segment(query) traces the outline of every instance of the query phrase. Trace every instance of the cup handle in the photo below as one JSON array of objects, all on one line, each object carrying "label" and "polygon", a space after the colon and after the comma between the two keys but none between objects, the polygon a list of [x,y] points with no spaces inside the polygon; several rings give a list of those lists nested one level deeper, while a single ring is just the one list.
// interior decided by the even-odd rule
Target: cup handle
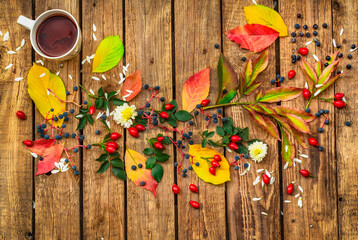
[{"label": "cup handle", "polygon": [[27,29],[30,30],[33,28],[35,21],[28,18],[24,16],[20,15],[17,21],[17,23],[21,25]]}]

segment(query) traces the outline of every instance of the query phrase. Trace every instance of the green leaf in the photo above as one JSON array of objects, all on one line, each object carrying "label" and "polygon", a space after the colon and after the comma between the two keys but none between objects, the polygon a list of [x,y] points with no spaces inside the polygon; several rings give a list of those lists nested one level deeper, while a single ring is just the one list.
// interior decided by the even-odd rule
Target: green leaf
[{"label": "green leaf", "polygon": [[136,124],[141,124],[146,127],[148,122],[148,119],[144,119],[142,115],[138,115],[135,117],[135,121],[134,126],[138,125]]},{"label": "green leaf", "polygon": [[331,78],[327,81],[325,82],[323,86],[319,88],[320,92],[315,96],[318,96],[320,94],[326,89],[330,86],[339,78],[340,78],[343,73],[340,74],[335,76],[336,77]]},{"label": "green leaf", "polygon": [[93,125],[93,120],[92,116],[88,115],[86,115],[86,118],[88,122],[92,125]]},{"label": "green leaf", "polygon": [[107,99],[110,99],[117,94],[117,91],[113,91],[111,92],[107,95]]},{"label": "green leaf", "polygon": [[259,82],[253,84],[249,87],[247,88],[244,94],[245,95],[249,95],[255,91],[263,82],[263,81]]},{"label": "green leaf", "polygon": [[117,98],[113,98],[112,101],[113,104],[117,106],[121,106],[125,103],[129,103],[128,102],[121,100]]},{"label": "green leaf", "polygon": [[150,169],[154,167],[153,166],[156,164],[156,158],[153,156],[149,157],[146,161],[146,169]]},{"label": "green leaf", "polygon": [[108,160],[108,154],[101,154],[99,158],[96,159],[96,161],[103,162]]},{"label": "green leaf", "polygon": [[100,87],[98,91],[98,96],[101,97],[103,96],[103,87]]},{"label": "green leaf", "polygon": [[297,130],[303,133],[306,133],[311,134],[308,124],[300,117],[292,114],[286,114],[286,117],[290,125]]},{"label": "green leaf", "polygon": [[246,65],[244,74],[245,78],[246,86],[248,87],[250,86],[250,82],[252,73],[252,61],[250,57]]},{"label": "green leaf", "polygon": [[209,138],[213,137],[215,133],[216,132],[212,131],[208,133],[206,137]]},{"label": "green leaf", "polygon": [[106,161],[102,163],[99,169],[96,173],[102,173],[106,172],[109,167],[110,164],[108,160],[106,160]]},{"label": "green leaf", "polygon": [[291,100],[297,97],[302,93],[302,89],[301,88],[291,87],[278,87],[269,90],[265,92],[261,98],[260,97],[259,102],[263,102],[272,103],[282,101],[286,101]]},{"label": "green leaf", "polygon": [[104,109],[106,110],[110,108],[110,104],[108,100],[107,100],[105,101],[104,102]]},{"label": "green leaf", "polygon": [[144,154],[148,156],[149,155],[153,154],[154,153],[153,149],[149,148],[145,148],[143,151]]},{"label": "green leaf", "polygon": [[101,120],[99,121],[101,122],[105,125],[106,129],[110,132],[110,129],[108,125],[105,121]]},{"label": "green leaf", "polygon": [[202,134],[205,138],[208,133],[208,130],[205,130]]},{"label": "green leaf", "polygon": [[233,126],[233,122],[232,118],[228,117],[225,119],[227,119],[226,122],[223,123],[223,127],[226,133],[231,135],[233,133],[233,129],[232,124]]},{"label": "green leaf", "polygon": [[219,147],[220,146],[211,140],[208,140],[208,142],[211,146],[215,147]]},{"label": "green leaf", "polygon": [[124,168],[124,163],[121,159],[117,158],[115,158],[110,161],[111,165],[116,167],[123,168]]},{"label": "green leaf", "polygon": [[202,144],[202,148],[205,148],[207,144],[207,139],[205,138],[203,140],[202,138],[202,143],[201,146]]},{"label": "green leaf", "polygon": [[289,163],[291,166],[292,162],[292,161],[295,155],[295,148],[293,144],[289,139],[285,131],[281,128],[282,142],[282,149],[281,154],[284,161]]},{"label": "green leaf", "polygon": [[170,110],[166,110],[165,107],[166,104],[164,103],[162,106],[162,111],[164,111],[168,113],[174,113],[176,111],[177,107],[177,103],[176,99],[173,100],[169,103],[175,106],[174,107],[174,108]]},{"label": "green leaf", "polygon": [[[239,84],[236,72],[234,70],[231,65],[224,56],[225,55],[221,54],[218,64],[218,68],[219,88],[219,95],[217,100],[217,104],[227,103],[231,101],[235,96],[237,94],[237,90],[239,86]],[[226,89],[228,93],[223,98],[222,94],[224,89]]]},{"label": "green leaf", "polygon": [[155,155],[157,160],[157,161],[161,162],[165,162],[166,161],[170,158],[170,155],[160,152],[158,154],[157,151]]},{"label": "green leaf", "polygon": [[323,84],[328,81],[331,75],[331,74],[335,72],[337,66],[341,60],[342,59],[337,59],[339,60],[334,61],[325,68],[321,74],[318,80],[318,84]]},{"label": "green leaf", "polygon": [[239,74],[239,89],[240,95],[243,95],[246,89],[246,82],[244,77],[242,73],[240,71]]},{"label": "green leaf", "polygon": [[115,153],[111,153],[110,156],[113,158],[118,158],[120,156],[118,152],[113,152]]},{"label": "green leaf", "polygon": [[97,73],[101,72],[105,72],[111,69],[117,65],[120,61],[123,55],[124,51],[124,47],[122,42],[119,36],[109,36],[102,40],[97,49],[93,61],[93,65],[92,72],[96,72]]},{"label": "green leaf", "polygon": [[312,92],[314,88],[315,85],[317,84],[318,80],[316,73],[312,66],[307,62],[306,62],[304,58],[303,57],[300,66],[305,76],[308,86],[309,91]]},{"label": "green leaf", "polygon": [[175,128],[177,125],[177,121],[174,115],[170,115],[168,119],[167,120],[168,124]]},{"label": "green leaf", "polygon": [[162,145],[163,144],[167,145],[172,143],[172,141],[168,138],[170,137],[164,136],[164,140],[162,141]]},{"label": "green leaf", "polygon": [[251,77],[248,85],[246,86],[250,86],[256,79],[259,74],[265,70],[268,64],[268,48],[266,48],[260,55],[260,56],[253,61],[252,66],[252,72]]},{"label": "green leaf", "polygon": [[102,107],[103,103],[103,102],[102,98],[98,98],[95,103],[96,109],[100,109]]},{"label": "green leaf", "polygon": [[224,136],[222,139],[223,144],[227,144],[226,145],[230,143],[229,137],[228,136]]},{"label": "green leaf", "polygon": [[86,125],[87,121],[86,118],[82,118],[82,120],[81,118],[77,127],[76,132],[78,130],[82,130]]},{"label": "green leaf", "polygon": [[173,115],[175,116],[177,120],[184,122],[188,121],[194,117],[187,111],[183,110],[180,110],[178,111]]},{"label": "green leaf", "polygon": [[316,119],[317,118],[313,115],[302,110],[288,107],[282,106],[273,106],[273,107],[277,114],[282,115],[280,116],[284,116],[287,114],[292,114],[301,117],[304,121],[309,122],[310,122]]},{"label": "green leaf", "polygon": [[321,61],[317,61],[315,67],[315,71],[317,75],[318,79],[320,77],[322,70],[322,66]]},{"label": "green leaf", "polygon": [[163,176],[163,169],[161,165],[159,164],[155,164],[153,168],[152,169],[152,175],[155,180],[159,183],[161,180]]},{"label": "green leaf", "polygon": [[115,176],[124,181],[126,181],[127,178],[125,170],[121,168],[116,167],[112,167],[112,171]]},{"label": "green leaf", "polygon": [[219,136],[223,137],[225,134],[225,132],[223,128],[219,126],[216,127],[216,132]]},{"label": "green leaf", "polygon": [[247,147],[239,143],[240,144],[237,144],[239,148],[238,149],[238,150],[234,151],[240,154],[246,154],[244,155],[248,154],[248,150]]},{"label": "green leaf", "polygon": [[243,129],[239,134],[239,136],[243,142],[247,141],[247,140],[249,136],[249,128],[247,127]]}]

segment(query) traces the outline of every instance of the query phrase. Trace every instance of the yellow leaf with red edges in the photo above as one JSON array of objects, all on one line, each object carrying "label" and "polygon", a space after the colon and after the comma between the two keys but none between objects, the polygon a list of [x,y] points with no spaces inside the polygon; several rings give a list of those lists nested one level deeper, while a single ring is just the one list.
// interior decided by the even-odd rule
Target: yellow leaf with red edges
[{"label": "yellow leaf with red edges", "polygon": [[142,85],[142,79],[141,72],[142,71],[138,70],[127,77],[126,77],[125,81],[123,84],[121,91],[121,95],[123,100],[128,101],[132,100],[135,96],[137,96],[140,91],[141,91]]},{"label": "yellow leaf with red edges", "polygon": [[[189,154],[192,158],[192,165],[193,169],[199,178],[206,182],[216,185],[222,184],[230,180],[230,169],[229,171],[230,166],[225,156],[218,152],[210,148],[202,148],[202,146],[198,144],[194,145],[189,145]],[[220,167],[216,168],[216,176],[212,175],[209,171],[209,167],[211,167],[210,162],[212,160],[206,160],[202,158],[212,158],[216,155],[219,155],[223,161],[220,161]],[[198,161],[199,166],[194,165]]]},{"label": "yellow leaf with red edges", "polygon": [[[146,157],[135,151],[127,148],[125,156],[125,167],[126,173],[128,178],[138,186],[139,186],[150,191],[156,196],[157,181],[153,178],[151,169],[146,169],[144,166],[146,166]],[[144,186],[139,185],[141,181],[146,182]],[[136,170],[134,170],[130,167],[134,165],[137,166]],[[143,166],[142,168],[138,168],[138,165],[140,162]]]},{"label": "yellow leaf with red edges", "polygon": [[308,124],[300,117],[293,114],[286,114],[285,116],[288,120],[290,125],[297,130],[301,132],[311,134]]},{"label": "yellow leaf with red edges", "polygon": [[289,163],[289,165],[292,165],[293,158],[295,157],[295,148],[294,144],[290,141],[286,132],[281,128],[282,140],[282,149],[281,154],[284,161]]},{"label": "yellow leaf with red edges", "polygon": [[[57,116],[62,113],[66,110],[66,103],[62,103],[52,94],[47,90],[49,89],[55,93],[60,99],[66,101],[66,90],[63,81],[56,75],[52,73],[46,68],[41,66],[34,63],[29,72],[27,77],[28,83],[28,92],[31,98],[34,102],[40,113],[46,118],[47,113],[51,112],[48,118],[52,118],[52,115]],[[54,125],[58,127],[62,125],[64,119],[59,119]],[[53,107],[54,111],[50,112]],[[52,124],[52,120],[48,121]]]},{"label": "yellow leaf with red edges", "polygon": [[185,83],[182,90],[182,110],[186,110],[186,111],[190,112],[195,109],[196,105],[201,103],[202,100],[206,99],[209,93],[210,87],[210,68],[206,68],[190,77]]}]

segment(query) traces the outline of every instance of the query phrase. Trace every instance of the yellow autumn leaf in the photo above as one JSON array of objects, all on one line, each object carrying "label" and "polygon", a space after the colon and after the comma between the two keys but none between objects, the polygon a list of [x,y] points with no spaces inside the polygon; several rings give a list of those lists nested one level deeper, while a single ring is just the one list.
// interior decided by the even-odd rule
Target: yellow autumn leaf
[{"label": "yellow autumn leaf", "polygon": [[259,24],[270,27],[271,28],[279,32],[279,37],[287,36],[287,27],[279,13],[272,9],[268,7],[261,5],[250,5],[252,6],[248,6],[244,7],[245,16],[248,23],[251,24]]},{"label": "yellow autumn leaf", "polygon": [[[192,165],[193,169],[199,178],[206,182],[213,183],[211,184],[218,185],[230,181],[230,169],[229,171],[230,166],[225,156],[218,152],[212,149],[208,148],[202,148],[202,146],[198,144],[194,145],[189,145],[189,155],[193,156]],[[220,167],[216,169],[216,176],[212,175],[209,171],[209,167],[211,167],[210,162],[202,158],[213,158],[216,154],[220,156],[222,160],[220,163]],[[198,161],[199,166],[194,165]]]},{"label": "yellow autumn leaf", "polygon": [[[66,107],[66,103],[62,103],[54,96],[50,93],[48,93],[47,89],[51,89],[60,99],[66,101],[66,92],[64,84],[62,80],[56,75],[52,73],[46,68],[34,63],[30,70],[27,77],[28,82],[28,92],[31,98],[34,102],[39,111],[45,119],[48,112],[53,108],[54,110],[48,118],[52,117],[52,115],[57,116],[65,111]],[[58,127],[62,125],[64,119],[59,119],[54,125]],[[52,124],[52,120],[48,122]]]}]

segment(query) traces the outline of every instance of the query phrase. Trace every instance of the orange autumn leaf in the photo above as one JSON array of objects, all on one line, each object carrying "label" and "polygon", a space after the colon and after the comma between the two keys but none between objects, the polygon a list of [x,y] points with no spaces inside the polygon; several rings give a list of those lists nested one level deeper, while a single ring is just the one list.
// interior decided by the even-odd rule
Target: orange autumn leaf
[{"label": "orange autumn leaf", "polygon": [[137,96],[140,91],[141,91],[142,85],[142,79],[141,72],[142,71],[138,70],[137,71],[133,73],[127,77],[126,78],[123,84],[121,91],[121,95],[123,100],[128,101],[132,100],[135,96]]},{"label": "orange autumn leaf", "polygon": [[201,101],[205,99],[208,96],[210,88],[210,67],[207,68],[195,74],[188,79],[187,80],[184,85],[182,91],[182,110],[186,110],[186,111],[190,112],[195,109],[196,105],[201,103]]},{"label": "orange autumn leaf", "polygon": [[[157,182],[153,177],[152,175],[152,171],[153,170],[144,168],[145,165],[146,167],[146,157],[133,150],[127,148],[125,156],[125,167],[126,173],[128,178],[137,185],[152,192],[156,198],[156,194]],[[142,169],[137,167],[135,171],[130,167],[133,166],[138,166],[139,162],[143,165]],[[146,185],[142,186],[140,186],[140,182],[144,181]]]}]

